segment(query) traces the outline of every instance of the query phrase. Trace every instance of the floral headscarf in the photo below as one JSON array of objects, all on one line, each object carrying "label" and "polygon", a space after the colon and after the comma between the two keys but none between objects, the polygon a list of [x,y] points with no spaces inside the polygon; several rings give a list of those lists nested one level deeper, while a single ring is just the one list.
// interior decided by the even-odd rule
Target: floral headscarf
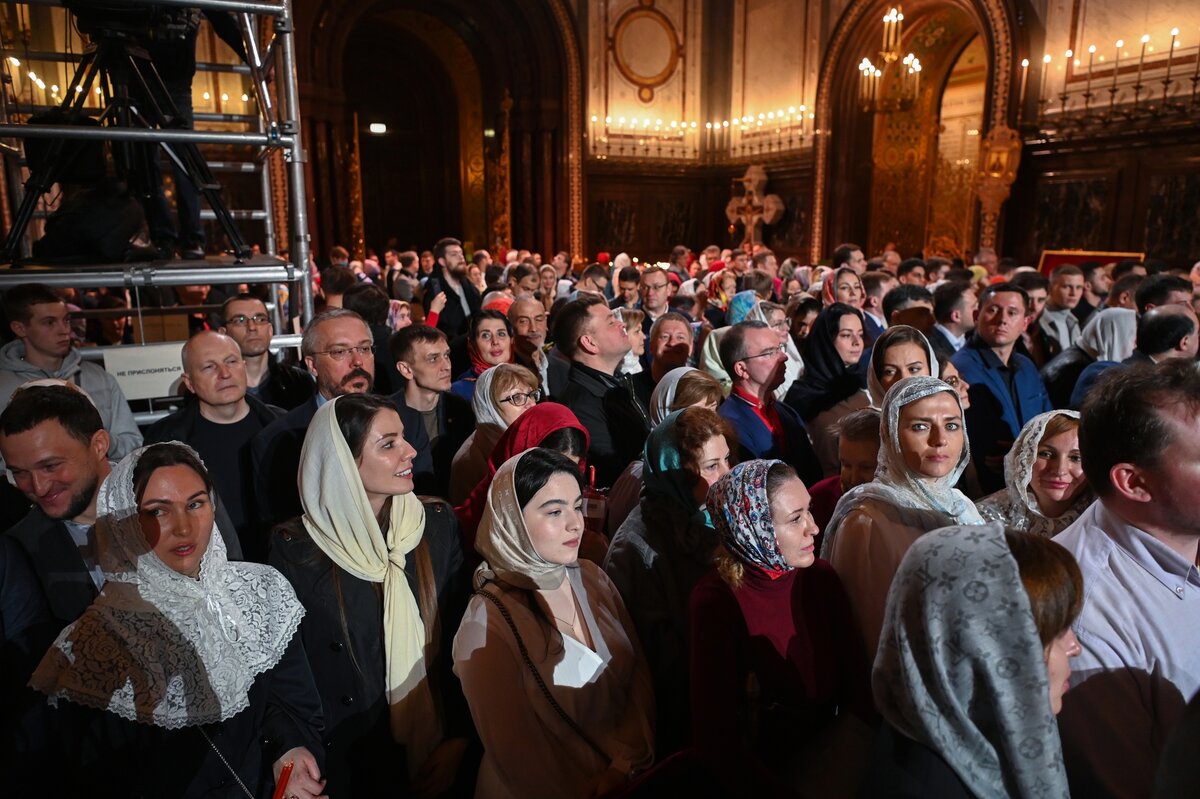
[{"label": "floral headscarf", "polygon": [[738,560],[768,572],[781,573],[795,568],[787,564],[778,546],[767,491],[768,474],[772,466],[784,463],[778,460],[752,460],[740,464],[724,475],[710,488],[707,504],[715,528],[725,546]]}]

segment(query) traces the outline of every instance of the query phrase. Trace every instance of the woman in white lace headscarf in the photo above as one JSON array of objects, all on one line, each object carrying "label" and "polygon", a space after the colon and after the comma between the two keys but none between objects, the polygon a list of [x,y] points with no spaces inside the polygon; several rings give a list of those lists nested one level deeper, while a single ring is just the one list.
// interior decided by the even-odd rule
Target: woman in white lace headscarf
[{"label": "woman in white lace headscarf", "polygon": [[1006,488],[979,501],[978,508],[985,521],[1000,521],[1008,529],[1051,537],[1066,529],[1095,498],[1083,474],[1078,441],[1079,413],[1068,410],[1056,410],[1036,416],[1027,423],[1005,458],[1004,469]]},{"label": "woman in white lace headscarf", "polygon": [[821,556],[830,561],[844,584],[869,656],[875,652],[892,577],[909,546],[925,532],[949,525],[983,523],[977,508],[955,485],[971,459],[960,398],[952,387],[936,378],[920,376],[900,380],[886,394],[881,411],[881,437],[880,460],[874,481],[852,489],[842,496],[826,529]]},{"label": "woman in white lace headscarf", "polygon": [[[270,762],[277,776],[285,760],[295,761],[288,794],[310,798],[323,793],[319,766],[321,706],[297,631],[305,613],[287,580],[269,565],[228,562],[224,541],[215,524],[211,477],[194,451],[177,441],[138,449],[120,461],[97,495],[96,555],[106,583],[94,603],[60,634],[29,681],[58,708],[63,729],[56,743],[65,749],[48,779],[80,780],[76,794],[95,795],[96,784],[118,785],[126,796],[258,795],[271,787]],[[64,707],[61,699],[90,710]]]},{"label": "woman in white lace headscarf", "polygon": [[479,481],[488,475],[487,461],[500,437],[510,424],[535,405],[540,396],[539,379],[530,369],[516,364],[501,364],[483,371],[478,378],[472,400],[472,407],[476,422],[476,428],[460,447],[453,458],[447,499],[453,505],[461,504]]}]

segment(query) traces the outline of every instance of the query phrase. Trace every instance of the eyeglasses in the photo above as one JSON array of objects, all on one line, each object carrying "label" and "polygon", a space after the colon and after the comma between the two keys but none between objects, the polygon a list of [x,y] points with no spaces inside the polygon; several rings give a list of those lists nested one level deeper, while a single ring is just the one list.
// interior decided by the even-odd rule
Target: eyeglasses
[{"label": "eyeglasses", "polygon": [[785,349],[783,345],[775,347],[769,348],[755,355],[749,355],[738,360],[742,361],[751,360],[756,358],[771,357],[776,357],[784,353]]},{"label": "eyeglasses", "polygon": [[246,326],[248,322],[252,322],[256,325],[261,326],[266,325],[271,323],[270,317],[265,314],[256,314],[252,316],[247,316],[243,314],[231,317],[223,322],[227,326],[237,326],[239,327]]},{"label": "eyeglasses", "polygon": [[522,407],[531,402],[536,403],[541,397],[540,389],[528,393],[516,392],[507,397],[499,399],[499,402],[506,402],[511,404],[515,407]]},{"label": "eyeglasses", "polygon": [[653,284],[649,283],[643,283],[642,288],[646,290],[659,291],[665,290],[669,284],[666,282],[661,283],[657,283]]},{"label": "eyeglasses", "polygon": [[344,361],[351,353],[355,353],[365,357],[374,353],[377,348],[373,345],[365,345],[367,346],[345,347],[333,348],[326,351],[319,351],[312,353],[315,355],[323,354],[338,362]]}]

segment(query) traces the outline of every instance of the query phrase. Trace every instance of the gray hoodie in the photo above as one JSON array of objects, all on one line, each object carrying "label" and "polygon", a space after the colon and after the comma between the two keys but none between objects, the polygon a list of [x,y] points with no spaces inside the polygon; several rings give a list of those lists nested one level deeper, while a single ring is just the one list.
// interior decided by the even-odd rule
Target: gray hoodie
[{"label": "gray hoodie", "polygon": [[[71,349],[56,372],[48,372],[40,369],[24,360],[25,348],[23,341],[16,340],[0,348],[0,411],[6,408],[13,394],[21,385],[32,380],[51,378],[59,379],[76,384],[89,395],[98,409],[104,425],[112,438],[107,457],[116,462],[142,445],[142,437],[123,393],[115,379],[97,364],[83,361],[77,349]],[[0,458],[0,469],[4,462]]]}]

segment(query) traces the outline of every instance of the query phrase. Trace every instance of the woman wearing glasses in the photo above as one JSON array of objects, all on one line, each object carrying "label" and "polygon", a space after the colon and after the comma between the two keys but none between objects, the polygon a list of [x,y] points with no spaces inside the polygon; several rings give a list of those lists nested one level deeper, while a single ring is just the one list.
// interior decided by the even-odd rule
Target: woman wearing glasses
[{"label": "woman wearing glasses", "polygon": [[535,373],[525,367],[515,364],[502,364],[483,371],[476,382],[472,403],[476,424],[475,430],[464,442],[454,457],[451,467],[451,479],[447,498],[454,506],[465,500],[474,486],[488,474],[487,462],[500,437],[507,428],[540,399],[539,379]]},{"label": "woman wearing glasses", "polygon": [[476,389],[477,379],[485,371],[495,365],[512,363],[514,358],[512,325],[504,314],[497,310],[486,309],[476,312],[470,319],[467,344],[471,367],[452,383],[451,391],[466,400],[471,401]]},{"label": "woman wearing glasses", "polygon": [[869,405],[862,374],[858,365],[864,346],[863,315],[858,309],[839,302],[829,306],[819,315],[807,340],[804,354],[805,374],[803,379],[796,381],[785,399],[800,415],[804,421],[825,477],[839,472],[836,435],[829,430],[844,416]]}]

